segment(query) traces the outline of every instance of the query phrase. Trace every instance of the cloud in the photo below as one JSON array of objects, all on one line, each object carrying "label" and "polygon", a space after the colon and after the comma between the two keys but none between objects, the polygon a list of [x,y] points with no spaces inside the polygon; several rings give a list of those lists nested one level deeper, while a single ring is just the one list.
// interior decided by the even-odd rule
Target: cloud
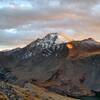
[{"label": "cloud", "polygon": [[92,37],[98,40],[100,40],[100,21],[99,19],[100,15],[99,11],[100,7],[100,1],[98,0],[4,0],[0,1],[0,46],[3,46],[1,48],[5,46],[8,47],[23,46],[34,40],[39,37],[42,37],[48,33],[53,32],[62,32],[72,36],[72,38],[76,38],[79,39],[83,37],[83,38]]},{"label": "cloud", "polygon": [[97,16],[99,16],[100,18],[100,3],[95,5],[94,5],[91,10],[92,14],[92,15]]}]

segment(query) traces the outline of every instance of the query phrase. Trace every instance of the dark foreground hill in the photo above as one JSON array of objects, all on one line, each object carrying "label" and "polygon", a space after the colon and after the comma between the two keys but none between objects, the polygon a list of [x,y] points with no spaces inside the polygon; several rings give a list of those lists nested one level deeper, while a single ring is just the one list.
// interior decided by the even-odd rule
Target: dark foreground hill
[{"label": "dark foreground hill", "polygon": [[[26,82],[30,82],[46,89],[50,91],[52,91],[62,95],[69,96],[77,97],[84,96],[90,96],[94,95],[94,91],[100,92],[100,47],[100,43],[95,41],[91,38],[80,41],[62,42],[58,43],[57,41],[58,37],[59,34],[55,33],[51,33],[43,38],[44,39],[38,39],[30,44],[23,48],[19,48],[9,51],[4,52],[0,52],[0,68],[7,71],[4,72],[6,73],[1,73],[0,76],[2,75],[2,79],[1,77],[0,80],[12,83],[12,84],[16,84],[23,85],[23,87]],[[10,69],[9,74],[7,69]],[[6,77],[9,75],[11,78]]]}]

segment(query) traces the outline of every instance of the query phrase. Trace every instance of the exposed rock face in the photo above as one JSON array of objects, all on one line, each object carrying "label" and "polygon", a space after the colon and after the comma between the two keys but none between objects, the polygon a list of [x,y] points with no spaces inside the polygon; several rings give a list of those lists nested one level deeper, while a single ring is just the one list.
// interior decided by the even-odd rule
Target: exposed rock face
[{"label": "exposed rock face", "polygon": [[76,97],[86,95],[92,95],[94,94],[90,91],[92,90],[96,91],[96,90],[100,91],[100,76],[99,78],[100,72],[100,43],[97,42],[91,39],[89,39],[81,41],[72,41],[70,42],[73,46],[72,50],[68,48],[67,45],[69,42],[67,43],[63,43],[57,44],[58,35],[57,33],[53,33],[48,35],[42,39],[39,39],[33,42],[24,48],[11,51],[3,52],[0,53],[0,62],[1,66],[3,66],[7,67],[11,69],[13,75],[17,77],[16,83],[20,84],[20,82],[23,82],[27,80],[34,80],[36,81],[32,83],[35,83],[46,88],[52,91],[56,91],[58,93],[65,95],[75,96]]},{"label": "exposed rock face", "polygon": [[13,75],[9,68],[5,68],[2,66],[0,66],[0,81],[7,81],[5,82],[9,81],[10,83],[14,83],[15,82],[17,78]]}]

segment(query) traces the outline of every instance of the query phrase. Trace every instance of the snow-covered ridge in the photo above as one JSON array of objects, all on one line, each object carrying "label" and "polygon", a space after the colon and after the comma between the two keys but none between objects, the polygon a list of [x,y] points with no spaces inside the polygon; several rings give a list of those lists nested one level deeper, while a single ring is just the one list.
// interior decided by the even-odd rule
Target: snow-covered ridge
[{"label": "snow-covered ridge", "polygon": [[[58,49],[59,50],[63,49],[63,45],[60,44],[65,43],[66,43],[66,40],[62,37],[64,36],[62,36],[58,33],[51,33],[49,34],[42,39],[37,39],[37,40],[30,43],[26,48],[27,48],[27,52],[24,54],[24,58],[29,58],[27,57],[35,56],[35,55],[40,53],[43,55],[41,56],[46,56],[46,57],[54,54],[54,51],[55,53]],[[56,56],[58,55],[56,54],[55,54]]]},{"label": "snow-covered ridge", "polygon": [[65,37],[64,39],[64,36],[58,33],[51,33],[49,34],[42,39],[36,39],[38,40],[34,41],[30,44],[31,46],[32,47],[37,46],[41,46],[43,48],[49,48],[54,45],[57,44],[66,43],[68,41]]}]

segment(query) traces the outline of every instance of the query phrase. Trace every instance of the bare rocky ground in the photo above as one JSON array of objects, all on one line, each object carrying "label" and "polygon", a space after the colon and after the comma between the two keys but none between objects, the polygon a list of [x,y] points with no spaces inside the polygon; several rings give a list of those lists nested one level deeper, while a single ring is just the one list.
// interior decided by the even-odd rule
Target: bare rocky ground
[{"label": "bare rocky ground", "polygon": [[79,99],[70,98],[72,97],[63,96],[53,92],[49,92],[49,91],[42,87],[39,87],[30,83],[26,83],[24,87],[25,88],[22,88],[16,85],[8,84],[10,83],[0,82],[0,100],[77,100]]}]

